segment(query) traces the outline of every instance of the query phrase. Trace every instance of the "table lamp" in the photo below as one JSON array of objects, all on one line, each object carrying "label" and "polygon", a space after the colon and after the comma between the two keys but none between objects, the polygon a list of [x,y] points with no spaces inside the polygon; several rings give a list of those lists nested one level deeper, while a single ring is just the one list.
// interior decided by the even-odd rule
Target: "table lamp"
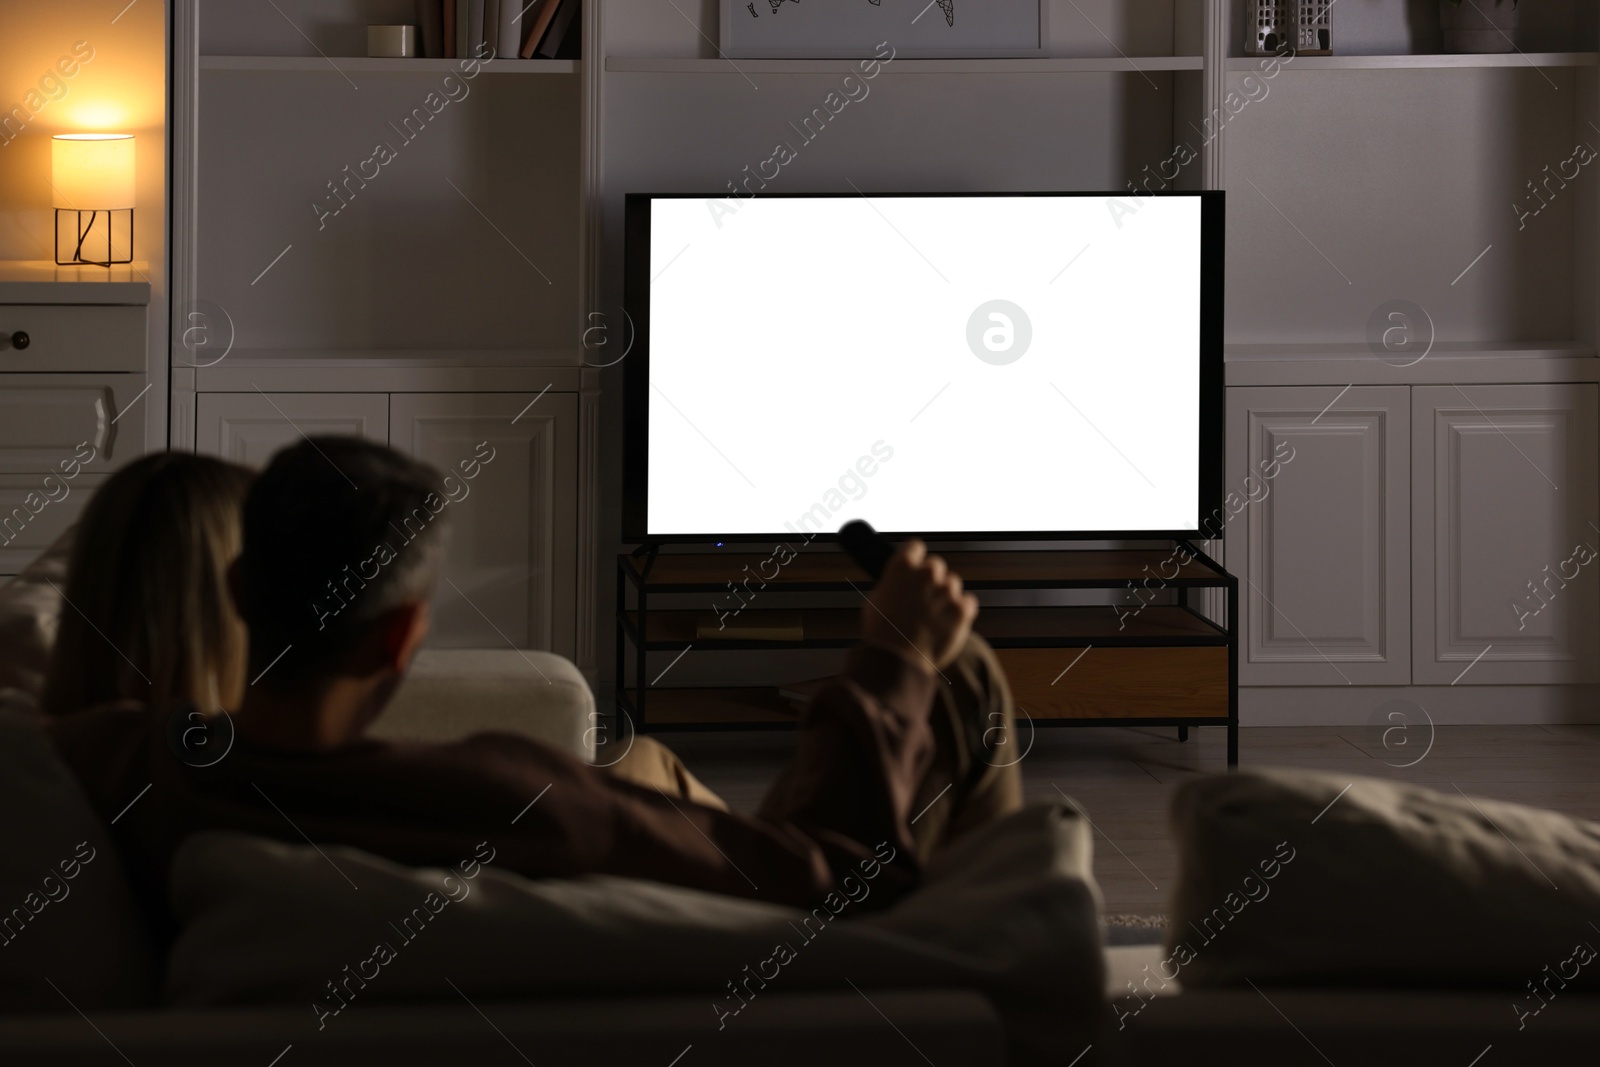
[{"label": "table lamp", "polygon": [[[56,210],[56,261],[58,265],[90,264],[107,267],[132,261],[133,229],[133,210],[135,206],[135,148],[132,134],[89,133],[55,135],[52,139],[52,165],[53,205]],[[113,251],[113,224],[119,213],[126,211],[126,258],[115,258]],[[102,214],[105,246],[104,259],[86,257],[85,248]],[[99,235],[95,234],[93,247],[99,248]],[[70,226],[64,239],[63,226]]]}]

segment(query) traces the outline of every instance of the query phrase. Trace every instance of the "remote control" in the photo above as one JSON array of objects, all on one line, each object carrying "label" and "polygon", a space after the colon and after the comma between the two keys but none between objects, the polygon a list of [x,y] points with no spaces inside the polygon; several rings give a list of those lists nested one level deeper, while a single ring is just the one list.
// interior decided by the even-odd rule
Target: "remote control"
[{"label": "remote control", "polygon": [[895,547],[864,520],[852,520],[840,528],[839,537],[842,546],[868,573],[875,582],[880,577],[885,566],[895,551]]}]

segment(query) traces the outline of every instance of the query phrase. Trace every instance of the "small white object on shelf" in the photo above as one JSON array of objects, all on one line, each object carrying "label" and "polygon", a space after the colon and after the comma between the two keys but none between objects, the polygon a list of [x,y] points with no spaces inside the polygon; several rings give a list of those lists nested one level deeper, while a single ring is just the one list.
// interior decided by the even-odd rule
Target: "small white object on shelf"
[{"label": "small white object on shelf", "polygon": [[413,25],[371,25],[367,26],[368,56],[376,58],[414,58],[418,56],[418,28]]}]

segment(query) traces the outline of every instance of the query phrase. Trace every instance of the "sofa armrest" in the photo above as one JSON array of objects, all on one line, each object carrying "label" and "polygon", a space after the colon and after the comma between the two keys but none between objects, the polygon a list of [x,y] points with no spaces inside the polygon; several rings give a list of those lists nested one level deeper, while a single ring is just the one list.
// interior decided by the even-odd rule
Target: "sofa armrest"
[{"label": "sofa armrest", "polygon": [[407,677],[370,732],[376,738],[447,741],[490,729],[518,733],[562,749],[592,763],[595,751],[596,702],[584,677],[573,662],[550,652],[504,649],[426,649],[416,654]]}]

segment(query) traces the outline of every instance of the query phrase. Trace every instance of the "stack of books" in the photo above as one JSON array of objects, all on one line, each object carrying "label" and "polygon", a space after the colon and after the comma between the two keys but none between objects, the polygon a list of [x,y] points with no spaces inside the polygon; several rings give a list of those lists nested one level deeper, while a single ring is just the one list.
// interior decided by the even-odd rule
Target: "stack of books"
[{"label": "stack of books", "polygon": [[416,0],[416,15],[420,30],[423,57],[431,58],[547,58],[575,58],[579,49],[581,0]]}]

